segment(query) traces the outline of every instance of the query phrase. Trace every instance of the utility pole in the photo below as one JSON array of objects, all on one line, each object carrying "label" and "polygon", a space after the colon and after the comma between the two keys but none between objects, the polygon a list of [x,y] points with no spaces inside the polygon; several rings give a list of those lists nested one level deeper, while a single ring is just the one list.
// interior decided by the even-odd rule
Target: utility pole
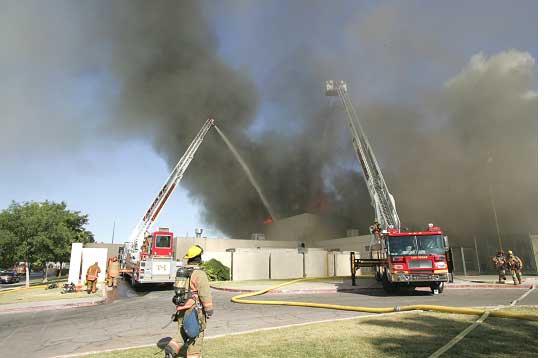
[{"label": "utility pole", "polygon": [[490,174],[491,170],[490,171],[490,166],[493,161],[493,159],[490,152],[489,152],[488,156],[487,167],[488,178],[489,184],[489,188],[490,200],[493,213],[498,238],[499,248],[501,250],[503,250],[503,248],[500,230],[497,214],[496,209],[494,198],[494,193]]},{"label": "utility pole", "polygon": [[114,220],[112,232],[112,238],[111,242],[113,245],[114,241],[114,237],[115,229],[116,221]]},{"label": "utility pole", "polygon": [[494,216],[494,220],[495,222],[498,239],[499,245],[500,250],[503,250],[503,248],[500,230],[497,214],[495,205],[494,198],[493,188],[491,183],[489,183],[489,187],[491,204]]},{"label": "utility pole", "polygon": [[478,250],[477,240],[477,236],[474,235],[474,239],[475,257],[476,257],[478,272],[480,276],[481,272],[479,257]]}]

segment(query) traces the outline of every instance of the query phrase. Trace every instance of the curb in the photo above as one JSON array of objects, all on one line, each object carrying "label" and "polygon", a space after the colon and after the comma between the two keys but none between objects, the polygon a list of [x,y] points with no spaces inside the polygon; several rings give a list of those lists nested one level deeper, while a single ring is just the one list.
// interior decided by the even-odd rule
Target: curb
[{"label": "curb", "polygon": [[[90,301],[86,302],[77,302],[79,303],[71,302],[55,304],[42,304],[45,302],[53,302],[51,301],[42,301],[30,302],[35,305],[28,307],[13,307],[14,305],[18,305],[19,303],[12,304],[0,305],[0,315],[16,313],[22,313],[35,312],[55,310],[75,308],[86,307],[93,306],[105,303],[107,299],[105,295],[103,297],[99,297]],[[73,299],[67,299],[67,301],[71,301]],[[81,298],[75,298],[78,299],[83,299]]]},{"label": "curb", "polygon": [[37,312],[55,310],[75,308],[86,307],[102,304],[105,302],[105,298],[97,301],[80,303],[72,303],[56,305],[47,305],[30,307],[22,308],[14,308],[3,310],[0,309],[0,315],[16,313],[22,313]]},{"label": "curb", "polygon": [[[312,294],[341,293],[339,292],[347,293],[364,292],[368,290],[378,289],[382,289],[382,287],[365,287],[353,289],[309,289],[287,290],[278,290],[270,291],[270,294]],[[531,289],[538,287],[535,285],[506,285],[492,284],[484,285],[480,284],[476,285],[471,284],[463,284],[459,285],[445,285],[446,289]],[[259,291],[258,289],[249,289],[229,288],[210,286],[210,288],[220,291],[236,293],[251,293]]]},{"label": "curb", "polygon": [[466,284],[462,284],[460,285],[450,285],[444,286],[448,289],[529,289],[536,288],[536,285],[530,284],[532,285],[517,285],[483,284],[474,285]]}]

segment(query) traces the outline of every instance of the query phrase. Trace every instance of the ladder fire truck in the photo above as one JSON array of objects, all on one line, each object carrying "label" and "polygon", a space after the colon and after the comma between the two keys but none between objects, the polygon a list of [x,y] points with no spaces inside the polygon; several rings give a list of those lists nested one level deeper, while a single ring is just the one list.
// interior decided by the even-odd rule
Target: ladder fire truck
[{"label": "ladder fire truck", "polygon": [[129,241],[125,243],[119,254],[121,264],[121,272],[130,277],[132,286],[145,283],[163,283],[174,282],[176,271],[183,264],[173,258],[174,240],[173,233],[167,228],[160,228],[152,233],[148,233],[169,198],[179,183],[208,131],[214,124],[214,119],[208,119],[204,124],[179,161],[141,219],[132,232]]},{"label": "ladder fire truck", "polygon": [[367,248],[368,258],[356,258],[355,253],[351,252],[351,266],[352,284],[356,285],[356,271],[361,267],[371,267],[375,269],[376,279],[382,282],[383,288],[388,292],[394,292],[400,287],[414,288],[424,286],[429,286],[433,293],[441,293],[444,288],[444,283],[449,281],[448,268],[448,240],[440,228],[429,224],[426,231],[411,232],[402,230],[394,199],[388,189],[372,148],[367,139],[347,91],[347,85],[345,81],[325,81],[325,95],[330,96],[338,96],[344,105],[352,137],[353,146],[362,168],[364,179],[368,189],[375,212],[375,222],[370,228],[372,234],[370,244]]}]

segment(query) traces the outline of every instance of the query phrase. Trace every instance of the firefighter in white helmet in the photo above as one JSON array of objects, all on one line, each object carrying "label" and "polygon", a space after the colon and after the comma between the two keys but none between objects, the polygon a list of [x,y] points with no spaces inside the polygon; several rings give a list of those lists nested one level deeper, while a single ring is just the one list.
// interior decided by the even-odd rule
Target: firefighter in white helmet
[{"label": "firefighter in white helmet", "polygon": [[188,251],[184,258],[188,260],[187,265],[179,269],[176,275],[175,288],[175,295],[173,299],[177,312],[174,316],[174,320],[178,322],[178,328],[177,335],[168,344],[165,349],[165,358],[172,358],[176,356],[185,348],[187,358],[200,358],[203,344],[204,332],[206,328],[206,319],[213,315],[213,302],[209,287],[209,283],[207,275],[199,266],[202,262],[201,256],[204,250],[198,245],[193,245]]}]

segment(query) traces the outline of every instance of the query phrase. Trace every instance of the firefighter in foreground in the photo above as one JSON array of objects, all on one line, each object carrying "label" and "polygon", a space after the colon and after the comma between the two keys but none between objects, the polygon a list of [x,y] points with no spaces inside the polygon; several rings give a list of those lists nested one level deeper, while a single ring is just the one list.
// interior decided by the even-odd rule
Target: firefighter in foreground
[{"label": "firefighter in foreground", "polygon": [[109,260],[107,272],[107,281],[108,287],[117,287],[117,282],[120,272],[120,266],[116,255]]},{"label": "firefighter in foreground", "polygon": [[513,280],[515,285],[521,284],[522,280],[522,275],[521,271],[523,267],[523,263],[521,259],[519,257],[515,256],[511,250],[509,250],[506,259],[507,268],[509,269]]},{"label": "firefighter in foreground", "polygon": [[96,288],[99,272],[100,274],[101,270],[98,264],[98,262],[95,262],[94,264],[90,266],[87,270],[86,276],[87,284],[87,292],[88,294],[96,292]]},{"label": "firefighter in foreground", "polygon": [[496,255],[497,256],[492,257],[492,260],[497,270],[499,279],[497,283],[504,284],[506,283],[506,269],[507,267],[506,258],[503,250],[499,250]]},{"label": "firefighter in foreground", "polygon": [[176,336],[168,344],[165,348],[165,358],[171,358],[176,357],[178,353],[186,351],[186,357],[191,358],[200,358],[203,344],[204,332],[206,328],[206,320],[213,315],[213,304],[207,275],[200,267],[203,250],[200,246],[194,244],[183,258],[188,259],[187,265],[181,268],[177,271],[175,284],[174,283],[175,295],[172,302],[176,305],[176,312],[173,316],[173,321],[178,321],[178,328]]}]

